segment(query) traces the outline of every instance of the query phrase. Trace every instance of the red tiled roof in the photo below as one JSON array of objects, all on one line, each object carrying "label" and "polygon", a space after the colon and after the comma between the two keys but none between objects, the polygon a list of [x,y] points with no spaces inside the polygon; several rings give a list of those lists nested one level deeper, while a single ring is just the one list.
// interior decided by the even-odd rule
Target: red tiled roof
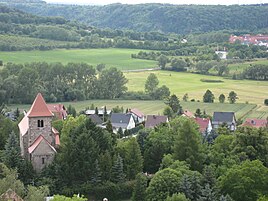
[{"label": "red tiled roof", "polygon": [[146,121],[145,124],[145,128],[153,128],[158,125],[162,123],[164,123],[168,122],[168,117],[166,116],[151,115],[147,115]]},{"label": "red tiled roof", "polygon": [[47,104],[48,109],[53,113],[60,119],[65,119],[67,117],[67,113],[66,109],[63,104]]},{"label": "red tiled roof", "polygon": [[41,135],[40,135],[28,149],[28,152],[31,153],[34,151],[43,140],[49,145],[52,150],[56,152],[55,148]]},{"label": "red tiled roof", "polygon": [[256,128],[265,127],[267,124],[267,120],[263,119],[246,119],[246,121],[241,125],[244,126],[251,126]]},{"label": "red tiled roof", "polygon": [[54,133],[55,137],[55,143],[56,145],[60,145],[59,131],[57,131],[53,126],[52,128],[52,132]]},{"label": "red tiled roof", "polygon": [[207,128],[210,121],[210,119],[208,118],[201,118],[198,117],[194,118],[195,121],[199,126],[200,133],[201,131],[202,133],[206,131]]},{"label": "red tiled roof", "polygon": [[145,117],[144,116],[144,114],[142,112],[135,108],[131,109],[130,108],[130,112],[136,115],[141,118]]},{"label": "red tiled roof", "polygon": [[28,113],[28,117],[49,117],[53,116],[53,114],[48,108],[44,99],[41,94],[42,93],[38,93]]},{"label": "red tiled roof", "polygon": [[186,110],[182,113],[187,117],[191,117],[190,118],[194,117],[193,113],[188,110]]}]

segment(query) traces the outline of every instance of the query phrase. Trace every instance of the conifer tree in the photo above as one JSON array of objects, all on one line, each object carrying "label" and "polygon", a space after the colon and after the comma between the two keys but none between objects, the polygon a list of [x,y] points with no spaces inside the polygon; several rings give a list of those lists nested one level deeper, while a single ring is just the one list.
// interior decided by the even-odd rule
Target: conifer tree
[{"label": "conifer tree", "polygon": [[113,130],[112,125],[110,120],[109,119],[106,125],[106,129],[109,133],[113,133]]},{"label": "conifer tree", "polygon": [[22,160],[21,155],[19,143],[16,135],[13,131],[10,134],[6,144],[5,143],[5,148],[3,156],[3,160],[5,164],[8,168],[19,168],[21,165]]},{"label": "conifer tree", "polygon": [[123,161],[122,157],[118,154],[115,160],[111,170],[111,181],[115,183],[121,183],[125,181],[125,175],[123,169]]},{"label": "conifer tree", "polygon": [[117,135],[118,133],[119,138],[123,138],[124,136],[124,134],[122,129],[121,126],[118,130]]},{"label": "conifer tree", "polygon": [[101,184],[102,180],[102,174],[99,164],[98,160],[96,159],[94,164],[95,168],[93,173],[92,176],[91,182],[94,186],[95,185]]}]

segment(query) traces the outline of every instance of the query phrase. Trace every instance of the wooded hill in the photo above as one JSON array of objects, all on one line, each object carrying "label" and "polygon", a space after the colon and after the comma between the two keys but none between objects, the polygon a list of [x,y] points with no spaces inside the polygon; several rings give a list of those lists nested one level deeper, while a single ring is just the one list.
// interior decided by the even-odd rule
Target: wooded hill
[{"label": "wooded hill", "polygon": [[103,6],[87,6],[69,5],[43,4],[40,6],[37,4],[14,4],[10,3],[10,5],[30,13],[46,16],[62,16],[68,19],[75,20],[94,26],[102,28],[123,29],[128,29],[145,32],[151,31],[155,31],[167,33],[187,34],[192,33],[201,33],[214,31],[227,30],[237,33],[255,32],[256,33],[267,31],[268,23],[268,8],[267,4],[257,5],[236,5],[228,6],[218,5],[214,6],[202,5],[181,5],[159,4],[142,4],[136,5],[114,4]]}]

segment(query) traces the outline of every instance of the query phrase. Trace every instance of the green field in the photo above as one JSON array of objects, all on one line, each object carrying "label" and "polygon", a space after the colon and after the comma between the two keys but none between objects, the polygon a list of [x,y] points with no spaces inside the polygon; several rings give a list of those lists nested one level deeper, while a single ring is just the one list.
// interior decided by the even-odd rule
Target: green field
[{"label": "green field", "polygon": [[[265,98],[268,98],[268,81],[237,80],[225,79],[222,77],[201,75],[197,74],[179,72],[163,71],[154,71],[146,72],[129,72],[124,74],[129,79],[128,86],[129,91],[144,91],[145,82],[147,78],[150,73],[155,73],[159,80],[159,86],[165,85],[169,88],[172,93],[175,93],[181,100],[185,93],[188,93],[190,100],[193,99],[202,101],[205,90],[209,89],[213,92],[215,97],[215,101],[218,102],[218,96],[222,93],[226,96],[226,102],[229,92],[233,90],[237,93],[239,98],[237,101],[239,103],[244,103],[246,102],[256,104],[263,104]],[[200,79],[208,79],[221,80],[224,82],[217,83],[213,83],[201,82]]]},{"label": "green field", "polygon": [[[162,115],[163,111],[166,106],[163,101],[147,101],[125,100],[87,100],[89,101],[71,102],[67,102],[63,103],[66,107],[70,104],[75,107],[77,111],[85,110],[85,108],[89,107],[93,104],[98,107],[106,106],[108,110],[117,106],[125,108],[124,110],[131,108],[137,108],[145,114],[157,114]],[[254,104],[241,104],[243,103],[233,104],[210,103],[194,102],[185,102],[183,101],[181,102],[183,109],[192,111],[194,113],[198,107],[202,112],[205,110],[207,114],[212,115],[214,111],[224,111],[235,112],[237,118],[245,118],[249,116],[252,117],[260,118],[259,111],[255,112],[257,106]],[[8,107],[13,110],[16,108],[28,110],[30,107],[30,105],[13,105]],[[263,107],[262,115],[261,118],[265,119],[268,115],[268,107]]]},{"label": "green field", "polygon": [[53,62],[60,62],[64,64],[71,62],[77,63],[82,62],[90,64],[94,66],[101,63],[106,64],[107,67],[116,67],[121,70],[128,70],[149,68],[153,68],[157,66],[156,61],[136,59],[131,59],[131,54],[136,54],[141,50],[133,49],[126,49],[110,48],[108,49],[74,49],[70,50],[62,49],[58,50],[42,51],[27,51],[5,52],[0,52],[0,59],[5,63],[9,62],[18,63],[42,62],[44,61],[52,63]]},{"label": "green field", "polygon": [[251,65],[256,64],[261,64],[268,65],[268,59],[259,59],[259,60],[248,62],[243,63],[231,64],[227,67],[229,67],[229,73],[231,74],[240,73],[245,69]]}]

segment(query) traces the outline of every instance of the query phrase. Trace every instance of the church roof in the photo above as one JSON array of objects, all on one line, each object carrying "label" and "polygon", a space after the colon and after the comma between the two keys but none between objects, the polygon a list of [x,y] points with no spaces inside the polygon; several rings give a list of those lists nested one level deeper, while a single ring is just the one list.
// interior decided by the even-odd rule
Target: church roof
[{"label": "church roof", "polygon": [[40,135],[28,149],[28,152],[31,153],[37,148],[40,143],[44,140],[44,142],[48,144],[51,149],[55,152],[57,152],[53,146],[41,135]]},{"label": "church roof", "polygon": [[53,113],[49,110],[45,101],[42,95],[40,94],[42,93],[38,93],[29,111],[27,116],[30,117],[49,117],[53,116]]}]

